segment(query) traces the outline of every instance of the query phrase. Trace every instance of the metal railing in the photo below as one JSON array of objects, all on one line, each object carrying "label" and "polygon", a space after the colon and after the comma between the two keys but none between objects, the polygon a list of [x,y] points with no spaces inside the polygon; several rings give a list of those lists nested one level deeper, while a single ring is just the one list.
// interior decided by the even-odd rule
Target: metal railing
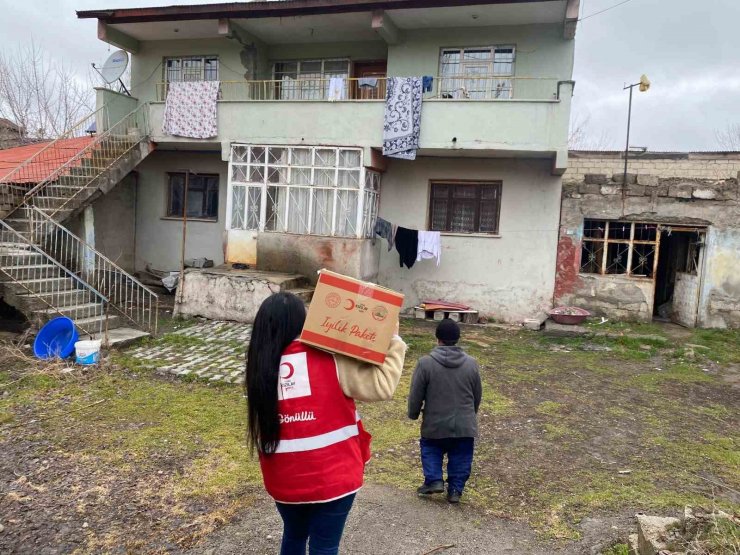
[{"label": "metal railing", "polygon": [[[221,81],[219,95],[220,101],[322,101],[339,100],[354,101],[385,100],[388,77],[374,77],[372,78],[343,78],[338,94],[331,95],[331,78],[310,78],[267,80]],[[557,99],[557,78],[541,77],[524,77],[485,75],[450,75],[441,77],[433,77],[432,90],[425,93],[424,100],[538,100],[542,101]],[[166,101],[168,82],[156,83],[156,101]]]},{"label": "metal railing", "polygon": [[104,132],[97,135],[74,155],[68,158],[59,165],[42,180],[26,192],[21,203],[11,209],[9,213],[23,206],[33,205],[52,217],[61,212],[71,212],[75,206],[72,201],[85,191],[97,186],[97,181],[115,162],[134,148],[141,142],[147,139],[149,134],[149,107],[146,103],[141,105],[111,126]]},{"label": "metal railing", "polygon": [[48,256],[70,270],[93,289],[106,296],[109,306],[139,327],[155,335],[157,331],[158,313],[158,296],[139,281],[115,263],[36,207],[24,207],[23,211],[29,227],[29,239]]},{"label": "metal railing", "polygon": [[10,281],[24,290],[27,304],[34,305],[32,311],[37,314],[40,320],[57,315],[62,315],[72,318],[79,329],[88,334],[102,334],[107,328],[107,318],[108,299],[96,289],[84,281],[45,252],[38,246],[33,244],[22,234],[12,228],[4,221],[0,220],[0,273],[6,276],[6,281]]},{"label": "metal railing", "polygon": [[107,128],[108,116],[108,106],[103,106],[76,123],[58,137],[41,146],[38,151],[13,170],[0,178],[0,213],[11,209],[19,205],[29,190],[37,184],[44,182],[51,178],[59,167],[70,161],[80,150],[93,141],[95,130],[104,124]]}]

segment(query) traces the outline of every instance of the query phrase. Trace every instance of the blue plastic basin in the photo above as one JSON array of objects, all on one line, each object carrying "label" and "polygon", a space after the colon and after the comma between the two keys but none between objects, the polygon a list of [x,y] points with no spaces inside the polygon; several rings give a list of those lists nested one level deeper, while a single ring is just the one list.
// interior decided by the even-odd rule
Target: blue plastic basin
[{"label": "blue plastic basin", "polygon": [[33,348],[34,355],[39,359],[60,358],[64,359],[72,355],[74,351],[74,344],[78,340],[79,336],[73,321],[66,317],[58,317],[51,320],[44,325],[37,335],[34,341]]}]

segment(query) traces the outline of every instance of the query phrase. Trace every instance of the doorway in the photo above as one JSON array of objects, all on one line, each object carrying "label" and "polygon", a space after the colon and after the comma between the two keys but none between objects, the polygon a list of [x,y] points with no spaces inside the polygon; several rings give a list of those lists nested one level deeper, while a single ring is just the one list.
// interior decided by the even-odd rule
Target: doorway
[{"label": "doorway", "polygon": [[355,62],[353,66],[351,91],[350,98],[357,100],[380,100],[385,99],[386,93],[387,60],[371,61]]},{"label": "doorway", "polygon": [[656,275],[654,305],[654,317],[659,320],[672,322],[688,327],[695,327],[697,322],[701,284],[701,274],[706,230],[702,228],[694,228],[662,226],[659,243],[660,247]]}]

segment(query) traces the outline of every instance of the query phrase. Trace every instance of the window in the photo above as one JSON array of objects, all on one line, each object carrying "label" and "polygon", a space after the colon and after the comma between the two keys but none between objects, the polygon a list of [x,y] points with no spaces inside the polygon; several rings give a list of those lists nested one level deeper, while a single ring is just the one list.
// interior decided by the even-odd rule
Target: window
[{"label": "window", "polygon": [[451,49],[442,49],[440,57],[440,96],[444,98],[495,99],[513,99],[513,81],[505,77],[514,77],[515,65],[515,48],[512,44],[479,48]]},{"label": "window", "polygon": [[276,82],[276,98],[283,100],[323,100],[328,97],[329,83],[332,77],[349,78],[350,63],[347,59],[338,60],[321,60],[287,61],[274,63],[274,78]]},{"label": "window", "polygon": [[436,231],[462,233],[478,233],[497,234],[499,229],[500,202],[502,186],[500,182],[471,183],[449,182],[433,182],[431,188],[430,215],[430,230]]},{"label": "window", "polygon": [[164,79],[166,83],[181,81],[214,81],[219,79],[219,60],[217,56],[188,56],[186,57],[175,57],[165,58],[164,63]]},{"label": "window", "polygon": [[586,219],[584,223],[580,272],[585,273],[608,274],[620,274],[628,276],[652,278],[655,272],[657,247],[659,240],[659,226],[655,224],[635,222],[596,220]]},{"label": "window", "polygon": [[219,175],[188,174],[181,172],[179,173],[168,173],[168,188],[167,217],[182,218],[184,209],[184,200],[187,190],[186,214],[188,218],[212,220],[217,221],[218,215]]},{"label": "window", "polygon": [[291,147],[245,145],[232,145],[230,160],[230,199],[229,220],[230,228],[328,236],[357,237],[371,237],[377,211],[380,182],[380,174],[363,168],[361,148]]}]

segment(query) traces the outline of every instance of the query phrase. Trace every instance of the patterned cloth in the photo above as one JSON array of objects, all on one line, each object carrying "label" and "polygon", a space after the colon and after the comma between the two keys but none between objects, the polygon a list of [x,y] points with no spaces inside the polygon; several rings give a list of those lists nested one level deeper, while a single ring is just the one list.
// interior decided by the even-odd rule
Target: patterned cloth
[{"label": "patterned cloth", "polygon": [[164,134],[200,139],[211,138],[218,135],[217,108],[217,101],[220,84],[218,81],[187,81],[183,82],[171,82],[168,86],[162,129]]},{"label": "patterned cloth", "polygon": [[387,84],[387,91],[384,124],[383,145],[383,155],[390,157],[411,160],[416,159],[416,152],[419,146],[422,100],[422,79],[418,77],[389,77]]}]

